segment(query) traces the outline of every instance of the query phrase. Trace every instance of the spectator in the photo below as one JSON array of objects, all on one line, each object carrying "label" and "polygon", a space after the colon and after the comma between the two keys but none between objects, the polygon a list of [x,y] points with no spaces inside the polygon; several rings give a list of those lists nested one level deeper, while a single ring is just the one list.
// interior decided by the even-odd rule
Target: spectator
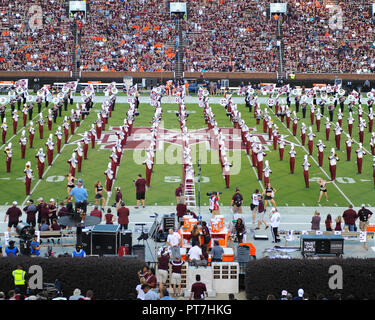
[{"label": "spectator", "polygon": [[73,295],[69,297],[69,300],[79,300],[84,298],[85,297],[81,295],[81,290],[77,288],[73,291]]},{"label": "spectator", "polygon": [[203,300],[206,298],[204,297],[208,297],[208,293],[206,287],[206,286],[202,281],[201,283],[201,278],[199,274],[197,274],[196,277],[196,282],[191,286],[190,301],[193,297],[195,301],[196,300]]},{"label": "spectator", "polygon": [[107,225],[108,224],[113,224],[116,220],[116,219],[112,213],[111,214],[111,209],[109,208],[108,207],[106,215],[104,217]]},{"label": "spectator", "polygon": [[142,202],[142,207],[145,208],[145,200],[146,184],[146,180],[142,178],[142,176],[140,173],[137,178],[137,180],[135,180],[136,192],[136,197],[137,203],[135,208],[138,209],[140,201]]},{"label": "spectator", "polygon": [[344,220],[345,229],[348,229],[348,231],[355,231],[356,228],[355,223],[355,222],[357,218],[357,214],[355,210],[353,210],[353,206],[351,205],[349,205],[349,209],[345,210],[342,216]]},{"label": "spectator", "polygon": [[93,297],[94,294],[92,290],[88,290],[86,293],[86,297],[82,299],[87,300],[92,300],[93,298]]},{"label": "spectator", "polygon": [[359,223],[359,227],[361,231],[365,232],[369,222],[370,217],[371,219],[372,213],[369,209],[365,208],[365,205],[363,204],[362,203],[361,208],[358,212],[357,217],[358,217],[360,221]]},{"label": "spectator", "polygon": [[298,296],[294,297],[293,300],[304,300],[304,291],[301,287],[298,291]]},{"label": "spectator", "polygon": [[[171,283],[172,287],[173,285],[173,292],[175,296],[180,296],[181,292],[181,277],[182,267],[184,263],[184,261],[182,261],[180,257],[177,257],[171,261],[172,266]],[[177,286],[177,291],[176,289]]]},{"label": "spectator", "polygon": [[276,300],[276,297],[274,295],[270,294],[269,294],[266,299],[267,300]]},{"label": "spectator", "polygon": [[320,220],[321,222],[320,213],[317,211],[315,211],[311,221],[311,230],[316,231],[316,230],[320,230]]},{"label": "spectator", "polygon": [[161,292],[161,296],[160,300],[176,300],[172,298],[169,295],[169,293],[167,289],[164,289],[159,292]]},{"label": "spectator", "polygon": [[194,225],[192,230],[191,233],[191,244],[193,248],[196,245],[200,245],[200,232],[198,228],[198,225]]},{"label": "spectator", "polygon": [[8,293],[8,294],[9,299],[7,300],[17,300],[16,298],[16,294],[15,290],[10,290]]},{"label": "spectator", "polygon": [[75,250],[72,253],[72,257],[75,258],[82,258],[86,257],[86,252],[84,251],[82,246],[81,245],[77,245]]},{"label": "spectator", "polygon": [[[59,231],[61,230],[61,226],[58,224],[57,219],[53,219],[52,222],[52,223],[49,227],[50,231]],[[57,239],[57,243],[59,244],[60,243],[60,239]],[[52,239],[52,243],[55,243],[54,240],[55,239]],[[58,235],[57,237],[59,237]]]},{"label": "spectator", "polygon": [[236,235],[238,243],[242,243],[243,241],[243,237],[246,231],[245,226],[242,219],[240,218],[238,218],[234,227],[234,228]]},{"label": "spectator", "polygon": [[123,197],[121,192],[120,187],[116,187],[116,191],[115,202],[118,203],[123,199]]},{"label": "spectator", "polygon": [[161,292],[166,284],[168,279],[169,261],[170,257],[168,248],[167,247],[163,247],[159,255],[158,260],[158,265],[157,280],[159,284],[159,291]]},{"label": "spectator", "polygon": [[158,300],[158,296],[156,292],[151,289],[150,285],[146,283],[141,286],[141,290],[145,293],[144,295],[144,299],[142,300]]},{"label": "spectator", "polygon": [[177,216],[179,221],[181,220],[183,216],[187,214],[187,207],[185,203],[185,200],[182,196],[181,198],[180,196],[179,201],[176,207]]},{"label": "spectator", "polygon": [[146,281],[144,277],[141,277],[140,279],[140,283],[141,284],[137,285],[136,289],[137,295],[137,300],[144,300],[145,293],[144,292],[141,287],[142,287],[142,285],[146,283]]},{"label": "spectator", "polygon": [[40,229],[42,220],[45,220],[48,224],[49,222],[49,211],[48,204],[42,200],[44,199],[42,198],[38,198],[38,203],[37,207],[38,211],[38,217],[37,221],[39,229]]},{"label": "spectator", "polygon": [[157,279],[155,275],[155,270],[154,268],[150,268],[148,271],[148,276],[147,274],[146,282],[149,286],[151,289],[155,289],[157,284]]},{"label": "spectator", "polygon": [[22,213],[20,209],[17,206],[17,201],[14,201],[11,207],[7,210],[4,218],[4,222],[6,222],[7,218],[9,219],[8,224],[8,232],[10,232],[12,227],[14,228],[14,230],[15,232],[19,221],[19,217],[21,217]]},{"label": "spectator", "polygon": [[26,213],[27,217],[26,222],[30,225],[35,228],[36,224],[36,218],[37,208],[34,204],[34,201],[31,199],[27,201],[28,205],[22,210]]},{"label": "spectator", "polygon": [[11,241],[10,239],[9,244],[5,249],[6,256],[9,257],[17,256],[19,252],[18,248],[15,245],[15,243],[12,239]]},{"label": "spectator", "polygon": [[337,216],[337,218],[335,220],[336,224],[335,227],[335,231],[342,231],[341,222],[341,216]]},{"label": "spectator", "polygon": [[208,245],[210,243],[211,239],[209,228],[208,229],[206,221],[202,221],[202,226],[201,230],[203,239],[203,243],[204,245]]},{"label": "spectator", "polygon": [[238,300],[234,297],[236,296],[232,293],[229,293],[228,295],[228,299],[231,301]]},{"label": "spectator", "polygon": [[332,218],[330,214],[328,214],[326,219],[325,221],[326,231],[332,231]]},{"label": "spectator", "polygon": [[99,210],[98,205],[95,205],[93,210],[90,212],[90,216],[94,216],[100,218],[101,221],[102,219],[102,212],[103,211]]},{"label": "spectator", "polygon": [[193,262],[194,260],[199,261],[204,260],[204,257],[202,253],[202,250],[198,244],[194,246],[188,251],[189,258],[190,256],[190,261]]},{"label": "spectator", "polygon": [[123,201],[117,203],[116,207],[118,218],[118,222],[120,225],[121,226],[120,229],[128,229],[129,220],[129,216],[130,212],[128,208],[125,207],[125,202]]},{"label": "spectator", "polygon": [[44,220],[44,218],[41,222],[40,229],[38,230],[43,231],[49,231],[50,229],[49,230],[49,225],[47,224],[47,220]]},{"label": "spectator", "polygon": [[34,236],[33,240],[30,244],[30,254],[33,256],[39,256],[40,254],[40,244],[38,240],[38,236]]},{"label": "spectator", "polygon": [[212,255],[211,262],[222,262],[222,256],[224,253],[224,249],[219,245],[219,241],[218,240],[214,240],[214,245],[211,251],[211,257]]},{"label": "spectator", "polygon": [[180,202],[180,198],[182,197],[183,193],[183,184],[180,184],[179,187],[177,187],[175,191],[176,203],[179,204]]},{"label": "spectator", "polygon": [[282,290],[281,295],[280,301],[281,300],[288,300],[288,292],[286,290]]},{"label": "spectator", "polygon": [[172,259],[181,258],[180,249],[180,245],[181,237],[176,231],[175,233],[173,229],[169,229],[169,233],[167,238],[167,242],[171,249],[172,255]]}]

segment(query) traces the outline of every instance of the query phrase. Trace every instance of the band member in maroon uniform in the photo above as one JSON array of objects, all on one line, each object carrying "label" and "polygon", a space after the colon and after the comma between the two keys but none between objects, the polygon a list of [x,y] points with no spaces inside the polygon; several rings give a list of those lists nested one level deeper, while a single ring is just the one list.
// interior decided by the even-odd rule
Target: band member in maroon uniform
[{"label": "band member in maroon uniform", "polygon": [[272,134],[273,126],[273,122],[270,118],[268,122],[267,121],[268,133],[268,140],[272,140]]},{"label": "band member in maroon uniform", "polygon": [[1,126],[2,132],[2,144],[5,144],[6,142],[6,138],[8,127],[6,120],[6,119],[5,117]]},{"label": "band member in maroon uniform", "polygon": [[101,139],[102,127],[103,123],[101,119],[99,112],[98,115],[97,113],[98,118],[95,122],[96,126],[96,137],[99,141]]},{"label": "band member in maroon uniform", "polygon": [[56,132],[55,133],[56,139],[57,153],[60,154],[61,152],[62,137],[63,135],[61,131],[61,126],[58,126],[58,128]]},{"label": "band member in maroon uniform", "polygon": [[307,134],[308,138],[308,143],[309,155],[312,155],[313,152],[314,138],[315,137],[317,136],[312,132],[312,128],[310,125],[309,129],[309,133]]},{"label": "band member in maroon uniform", "polygon": [[19,117],[18,112],[16,109],[13,113],[12,120],[13,118],[13,134],[17,134],[17,126]]},{"label": "band member in maroon uniform", "polygon": [[261,144],[260,146],[259,144],[258,151],[256,154],[257,156],[257,164],[258,180],[260,181],[262,180],[263,168],[263,159],[265,155],[266,157],[266,153],[263,152]]},{"label": "band member in maroon uniform", "polygon": [[50,134],[48,139],[46,143],[45,144],[47,147],[47,153],[48,165],[50,166],[52,165],[54,149],[54,143],[52,139],[53,139],[53,135],[51,134]]},{"label": "band member in maroon uniform", "polygon": [[33,121],[30,121],[28,130],[29,134],[29,147],[32,148],[33,148],[33,144],[35,133],[35,127],[33,125]]},{"label": "band member in maroon uniform", "polygon": [[317,145],[318,151],[318,158],[319,166],[322,167],[323,165],[323,158],[324,160],[323,154],[324,150],[326,147],[322,142],[322,140],[319,140]]},{"label": "band member in maroon uniform", "polygon": [[293,136],[296,136],[298,124],[299,119],[296,115],[296,112],[294,111],[293,110],[292,126]]},{"label": "band member in maroon uniform", "polygon": [[112,162],[108,163],[108,167],[106,171],[104,173],[106,176],[106,186],[107,192],[111,192],[113,183],[113,172],[111,163]]},{"label": "band member in maroon uniform", "polygon": [[335,155],[335,149],[333,148],[332,147],[330,156],[328,157],[329,161],[329,167],[331,176],[331,180],[334,181],[336,178],[336,169],[337,161],[340,161],[336,153]]},{"label": "band member in maroon uniform", "polygon": [[362,172],[362,164],[363,156],[367,154],[363,148],[361,143],[359,143],[359,147],[356,151],[357,157],[357,166],[358,174],[361,174]]},{"label": "band member in maroon uniform", "polygon": [[258,146],[256,142],[254,142],[252,146],[252,152],[251,156],[252,162],[252,167],[256,167],[257,165],[257,156],[256,154],[258,150]]},{"label": "band member in maroon uniform", "polygon": [[330,131],[331,125],[332,125],[328,117],[327,116],[325,125],[326,129],[326,141],[329,141]]},{"label": "band member in maroon uniform", "polygon": [[321,119],[322,115],[320,111],[320,109],[318,109],[316,113],[316,124],[317,132],[320,132]]},{"label": "band member in maroon uniform", "polygon": [[13,153],[12,147],[12,143],[9,143],[7,147],[5,148],[4,152],[6,155],[6,172],[9,173],[11,172],[12,153]]},{"label": "band member in maroon uniform", "polygon": [[359,137],[360,143],[364,144],[364,131],[366,127],[366,121],[362,118],[361,118],[358,126],[359,128]]},{"label": "band member in maroon uniform", "polygon": [[282,137],[281,137],[279,141],[279,153],[280,161],[284,160],[283,159],[285,144],[285,142]]},{"label": "band member in maroon uniform", "polygon": [[349,112],[349,116],[347,120],[348,124],[348,131],[350,136],[352,136],[352,132],[353,126],[354,121],[355,121],[352,115],[352,112]]},{"label": "band member in maroon uniform", "polygon": [[372,132],[370,142],[371,152],[374,157],[375,154],[375,132]]},{"label": "band member in maroon uniform", "polygon": [[40,113],[40,117],[38,121],[37,120],[38,124],[39,134],[40,139],[43,139],[44,127],[45,121],[44,121],[42,113]]},{"label": "band member in maroon uniform", "polygon": [[117,154],[116,147],[112,147],[112,152],[109,158],[110,158],[111,162],[111,168],[113,172],[114,178],[115,179],[117,167],[119,164],[119,159]]},{"label": "band member in maroon uniform", "polygon": [[372,108],[373,107],[369,108],[369,112],[368,116],[369,120],[368,124],[369,126],[369,132],[371,133],[373,129],[373,124],[374,114]]},{"label": "band member in maroon uniform", "polygon": [[336,149],[339,150],[340,150],[341,138],[341,134],[343,131],[338,122],[337,121],[336,126],[334,130],[335,130],[335,135]]},{"label": "band member in maroon uniform", "polygon": [[310,108],[310,121],[312,126],[314,124],[315,116],[315,109],[316,109],[314,105],[312,104]]},{"label": "band member in maroon uniform", "polygon": [[28,108],[27,105],[24,105],[23,109],[22,107],[23,123],[23,127],[26,127],[27,119],[28,112]]},{"label": "band member in maroon uniform", "polygon": [[71,111],[71,115],[69,119],[70,123],[70,127],[71,135],[74,135],[75,125],[75,113],[73,109]]},{"label": "band member in maroon uniform", "polygon": [[273,146],[274,150],[277,150],[277,146],[278,136],[279,132],[278,134],[278,128],[275,124],[273,131],[272,132]]},{"label": "band member in maroon uniform", "polygon": [[342,126],[343,112],[342,114],[341,109],[339,109],[338,112],[337,117],[337,121],[340,125],[341,128]]},{"label": "band member in maroon uniform", "polygon": [[309,162],[308,161],[308,155],[304,155],[304,161],[302,165],[304,172],[304,176],[305,184],[306,188],[309,188],[309,167],[311,166]]},{"label": "band member in maroon uniform", "polygon": [[25,159],[26,148],[27,142],[27,138],[25,134],[25,130],[22,130],[21,136],[19,141],[21,148],[21,159]]},{"label": "band member in maroon uniform", "polygon": [[286,124],[288,129],[290,128],[291,114],[291,113],[288,107],[286,107],[286,113],[285,111],[286,115]]},{"label": "band member in maroon uniform", "polygon": [[227,189],[230,188],[230,168],[232,165],[228,162],[226,156],[223,163],[223,173],[225,181],[225,184]]},{"label": "band member in maroon uniform", "polygon": [[373,165],[372,163],[373,169],[373,173],[374,187],[375,189],[375,157],[373,157]]},{"label": "band member in maroon uniform", "polygon": [[48,111],[48,115],[46,116],[47,120],[47,122],[48,130],[50,131],[52,130],[53,116],[52,111],[50,108]]},{"label": "band member in maroon uniform", "polygon": [[70,166],[69,167],[69,172],[73,177],[75,176],[75,172],[77,165],[76,154],[74,151],[72,154],[72,157],[66,162],[68,162]]},{"label": "band member in maroon uniform", "polygon": [[78,172],[81,172],[82,161],[83,157],[83,150],[80,142],[77,143],[77,147],[78,148],[74,149],[74,153],[75,151],[77,155],[76,159],[77,157]]},{"label": "band member in maroon uniform", "polygon": [[265,163],[265,168],[263,169],[264,177],[264,185],[267,186],[270,182],[270,175],[272,172],[272,170],[270,169],[268,160],[266,160]]},{"label": "band member in maroon uniform", "polygon": [[289,161],[290,167],[290,173],[293,174],[294,174],[295,162],[295,160],[296,152],[294,148],[294,144],[291,144],[291,150],[289,152],[290,157]]},{"label": "band member in maroon uniform", "polygon": [[302,123],[300,131],[301,131],[301,141],[303,146],[305,146],[306,134],[306,125],[303,123]]},{"label": "band member in maroon uniform", "polygon": [[68,142],[69,132],[69,125],[67,116],[65,116],[64,119],[64,121],[62,125],[64,129],[64,143],[66,144]]},{"label": "band member in maroon uniform", "polygon": [[95,126],[93,123],[91,126],[90,132],[90,136],[92,149],[96,148],[95,147],[95,141],[96,133]]},{"label": "band member in maroon uniform", "polygon": [[352,144],[354,141],[348,133],[347,135],[347,140],[345,141],[346,145],[347,157],[347,161],[350,161],[351,159],[351,154]]},{"label": "band member in maroon uniform", "polygon": [[150,157],[148,156],[146,160],[142,163],[145,164],[146,170],[146,186],[149,187],[150,187],[151,177],[153,169],[153,166],[154,162],[151,156]]},{"label": "band member in maroon uniform", "polygon": [[31,164],[29,160],[26,164],[24,172],[25,174],[25,184],[26,194],[27,196],[30,195],[30,191],[32,179],[32,175],[33,171],[31,168]]},{"label": "band member in maroon uniform", "polygon": [[44,153],[42,148],[40,148],[37,153],[35,157],[37,158],[37,162],[38,174],[39,179],[42,179],[44,171],[45,165],[45,159],[46,155]]},{"label": "band member in maroon uniform", "polygon": [[90,140],[88,136],[88,134],[89,133],[85,132],[83,138],[83,154],[84,160],[87,160],[88,159],[87,156]]}]

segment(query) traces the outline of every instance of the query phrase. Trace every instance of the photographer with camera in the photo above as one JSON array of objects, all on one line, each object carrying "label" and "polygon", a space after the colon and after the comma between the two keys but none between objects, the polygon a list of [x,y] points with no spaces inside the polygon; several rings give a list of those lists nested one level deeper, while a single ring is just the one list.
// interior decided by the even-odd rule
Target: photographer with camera
[{"label": "photographer with camera", "polygon": [[209,209],[213,216],[218,215],[220,214],[220,210],[219,203],[220,198],[218,195],[223,193],[214,191],[213,192],[209,192],[208,191],[207,196],[211,197],[209,199]]},{"label": "photographer with camera", "polygon": [[242,213],[243,197],[240,191],[239,187],[236,187],[236,191],[232,198],[231,205],[233,208],[233,213]]},{"label": "photographer with camera", "polygon": [[142,207],[145,208],[145,197],[146,185],[146,181],[142,176],[141,174],[138,174],[138,176],[136,180],[133,180],[134,184],[135,182],[136,192],[136,197],[137,203],[135,207],[136,210],[137,208],[138,210],[140,201],[142,201]]}]

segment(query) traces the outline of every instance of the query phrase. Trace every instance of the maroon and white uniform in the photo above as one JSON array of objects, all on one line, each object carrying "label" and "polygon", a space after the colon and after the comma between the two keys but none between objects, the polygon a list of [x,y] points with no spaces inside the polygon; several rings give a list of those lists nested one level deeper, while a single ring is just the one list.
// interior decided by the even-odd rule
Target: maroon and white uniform
[{"label": "maroon and white uniform", "polygon": [[151,177],[152,174],[154,161],[151,158],[147,157],[147,158],[144,162],[146,169],[146,186],[149,187],[150,187]]},{"label": "maroon and white uniform", "polygon": [[336,149],[340,150],[341,138],[341,134],[343,131],[341,127],[340,128],[339,123],[336,123],[335,131],[335,135]]},{"label": "maroon and white uniform", "polygon": [[318,162],[320,167],[324,166],[323,165],[324,153],[323,155],[324,149],[327,147],[321,142],[323,141],[319,140],[317,145],[318,151]]},{"label": "maroon and white uniform", "polygon": [[294,110],[293,114],[294,112],[294,115],[292,119],[292,126],[293,136],[296,136],[297,132],[299,117],[298,119]]},{"label": "maroon and white uniform", "polygon": [[74,111],[75,110],[71,110],[71,114],[69,118],[70,123],[70,127],[71,135],[73,135],[75,130],[75,126],[76,118]]},{"label": "maroon and white uniform", "polygon": [[308,138],[308,145],[309,155],[312,155],[313,154],[314,138],[315,137],[317,136],[312,132],[312,128],[310,126],[309,128],[309,133],[307,134]]},{"label": "maroon and white uniform", "polygon": [[347,157],[347,161],[350,161],[351,159],[351,152],[353,140],[351,139],[350,135],[347,135],[347,140],[345,141],[346,147]]},{"label": "maroon and white uniform", "polygon": [[111,168],[111,163],[109,163],[108,166],[107,170],[103,173],[106,175],[106,188],[108,192],[111,192],[113,183],[113,172]]},{"label": "maroon and white uniform", "polygon": [[38,126],[39,134],[40,139],[43,139],[44,130],[44,126],[45,122],[42,116],[42,114],[40,114],[40,117],[38,121],[36,122],[38,122]]},{"label": "maroon and white uniform", "polygon": [[281,138],[279,141],[279,156],[281,161],[283,160],[285,145],[285,143],[283,139]]},{"label": "maroon and white uniform", "polygon": [[294,174],[295,162],[296,151],[294,149],[294,144],[291,145],[291,150],[289,152],[290,157],[289,161],[290,167],[290,173]]},{"label": "maroon and white uniform", "polygon": [[37,158],[37,162],[38,174],[39,179],[42,179],[44,171],[45,165],[45,160],[46,156],[43,152],[43,149],[40,148],[38,152],[35,157]]},{"label": "maroon and white uniform", "polygon": [[88,151],[90,142],[90,138],[88,137],[88,133],[86,132],[84,133],[83,142],[83,150],[84,160],[87,160],[88,159],[87,156]]},{"label": "maroon and white uniform", "polygon": [[252,150],[251,158],[252,160],[252,166],[255,167],[257,166],[257,159],[258,145],[255,143],[253,143]]},{"label": "maroon and white uniform", "polygon": [[327,117],[325,125],[326,131],[326,141],[329,141],[330,131],[331,125],[332,125],[328,118]]},{"label": "maroon and white uniform", "polygon": [[111,168],[114,173],[113,174],[115,179],[117,167],[119,164],[119,159],[117,155],[116,148],[117,147],[113,147],[112,150],[112,152],[109,158],[110,158],[111,162]]},{"label": "maroon and white uniform", "polygon": [[24,171],[25,175],[25,189],[27,197],[29,194],[30,196],[30,192],[32,179],[33,169],[32,171],[30,162],[28,162]]},{"label": "maroon and white uniform", "polygon": [[33,123],[31,120],[30,125],[28,129],[29,135],[29,147],[32,148],[33,148],[33,144],[35,133],[35,129],[33,125]]},{"label": "maroon and white uniform", "polygon": [[82,161],[83,157],[83,150],[81,146],[81,144],[79,141],[77,144],[77,148],[73,150],[75,151],[73,152],[77,152],[76,153],[77,164],[78,172],[81,172]]},{"label": "maroon and white uniform", "polygon": [[277,150],[278,134],[278,128],[275,126],[272,132],[273,146],[274,150]]},{"label": "maroon and white uniform", "polygon": [[50,134],[48,139],[46,143],[45,144],[47,147],[47,157],[49,167],[51,165],[52,165],[54,150],[54,145],[55,145],[53,141],[52,140],[52,134]]},{"label": "maroon and white uniform", "polygon": [[286,124],[288,129],[290,128],[291,114],[291,113],[288,107],[286,107]]},{"label": "maroon and white uniform", "polygon": [[5,144],[6,142],[6,138],[8,127],[8,126],[6,122],[6,118],[5,117],[1,126],[2,132],[2,144]]},{"label": "maroon and white uniform", "polygon": [[358,126],[359,128],[359,139],[360,143],[364,144],[364,131],[366,127],[366,123],[364,119],[361,119]]},{"label": "maroon and white uniform", "polygon": [[10,142],[7,147],[4,151],[4,152],[6,155],[6,172],[9,173],[11,172],[11,166],[13,150],[12,149],[12,145]]},{"label": "maroon and white uniform", "polygon": [[352,136],[352,134],[353,124],[355,120],[354,119],[351,112],[349,112],[349,116],[347,120],[348,124],[348,131],[350,136]]},{"label": "maroon and white uniform", "polygon": [[94,124],[92,124],[92,126],[90,130],[90,136],[92,149],[96,148],[95,147],[95,142],[96,132]]},{"label": "maroon and white uniform", "polygon": [[47,122],[48,130],[50,131],[52,130],[53,116],[51,108],[50,110],[49,108],[47,118]]},{"label": "maroon and white uniform", "polygon": [[370,108],[368,116],[369,121],[368,123],[368,127],[370,134],[373,130],[373,124],[374,114],[372,108]]},{"label": "maroon and white uniform", "polygon": [[306,154],[304,157],[304,161],[302,165],[304,172],[304,179],[306,188],[309,188],[309,167],[311,166],[309,162],[308,161],[308,157]]},{"label": "maroon and white uniform", "polygon": [[68,162],[70,166],[69,167],[69,173],[73,176],[75,176],[75,172],[77,165],[78,162],[76,158],[76,153],[73,152],[72,157],[66,162]]},{"label": "maroon and white uniform", "polygon": [[98,140],[101,139],[101,135],[102,131],[103,121],[101,119],[99,114],[98,113],[98,118],[95,122],[96,126],[96,137]]},{"label": "maroon and white uniform", "polygon": [[272,172],[272,171],[269,166],[268,160],[266,160],[265,163],[265,168],[263,169],[264,177],[264,185],[267,186],[267,185],[270,181],[270,175]]},{"label": "maroon and white uniform", "polygon": [[316,126],[317,132],[320,132],[321,118],[322,115],[319,109],[318,108],[316,115]]},{"label": "maroon and white uniform", "polygon": [[374,157],[375,153],[375,132],[372,132],[372,133],[370,141],[371,152]]},{"label": "maroon and white uniform", "polygon": [[339,159],[336,154],[335,156],[334,149],[331,150],[331,155],[328,157],[329,161],[329,167],[331,176],[331,180],[334,181],[336,178],[336,169],[337,161],[339,161]]},{"label": "maroon and white uniform", "polygon": [[61,151],[62,137],[63,135],[61,131],[61,127],[59,126],[57,131],[55,133],[56,139],[57,153],[61,154],[60,153]]},{"label": "maroon and white uniform", "polygon": [[257,164],[258,180],[260,181],[262,180],[263,170],[263,159],[265,155],[266,157],[266,152],[265,154],[262,150],[262,146],[260,146],[256,155],[257,155]]},{"label": "maroon and white uniform", "polygon": [[315,124],[314,123],[315,117],[315,109],[316,109],[314,105],[311,105],[310,110],[310,117],[311,125]]},{"label": "maroon and white uniform", "polygon": [[27,142],[27,137],[25,135],[25,130],[23,130],[20,138],[19,143],[21,147],[21,159],[25,159],[26,148]]},{"label": "maroon and white uniform", "polygon": [[12,120],[13,118],[13,134],[17,134],[17,127],[19,116],[17,112],[17,111],[16,109],[13,113]]},{"label": "maroon and white uniform", "polygon": [[300,131],[301,131],[301,141],[303,146],[305,145],[306,137],[306,125],[303,123],[302,123]]},{"label": "maroon and white uniform", "polygon": [[339,124],[341,128],[342,126],[343,112],[342,114],[340,107],[337,115],[337,121]]},{"label": "maroon and white uniform", "polygon": [[362,172],[362,166],[363,156],[367,154],[366,153],[362,146],[361,142],[359,145],[359,147],[356,151],[357,157],[357,169],[359,174],[363,173]]},{"label": "maroon and white uniform", "polygon": [[22,107],[23,123],[23,127],[26,127],[28,112],[28,108],[25,104],[23,108]]},{"label": "maroon and white uniform", "polygon": [[69,125],[66,115],[63,123],[64,124],[62,124],[64,132],[64,143],[66,144],[68,142],[69,132]]}]

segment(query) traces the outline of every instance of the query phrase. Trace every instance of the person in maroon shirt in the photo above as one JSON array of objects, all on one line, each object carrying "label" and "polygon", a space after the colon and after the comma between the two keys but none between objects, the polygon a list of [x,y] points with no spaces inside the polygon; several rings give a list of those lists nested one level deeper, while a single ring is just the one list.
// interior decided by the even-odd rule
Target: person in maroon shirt
[{"label": "person in maroon shirt", "polygon": [[48,215],[51,223],[52,225],[52,220],[57,218],[57,208],[55,202],[55,200],[54,199],[50,199],[50,203],[48,205],[49,214]]},{"label": "person in maroon shirt", "polygon": [[178,204],[181,197],[182,197],[183,193],[183,184],[180,184],[178,188],[177,187],[175,191],[176,203]]},{"label": "person in maroon shirt", "polygon": [[135,208],[138,209],[140,201],[142,201],[142,205],[144,209],[145,207],[145,198],[146,184],[146,180],[142,178],[142,176],[140,173],[137,178],[138,179],[133,182],[135,182],[136,190],[136,196],[137,204]]},{"label": "person in maroon shirt", "polygon": [[146,277],[146,282],[150,287],[152,289],[156,288],[157,283],[157,279],[155,275],[155,270],[154,268],[150,268],[148,272],[147,279]]},{"label": "person in maroon shirt", "polygon": [[181,220],[183,216],[187,214],[187,207],[185,203],[184,198],[180,198],[179,201],[179,202],[176,207],[176,211],[178,219],[179,220]]},{"label": "person in maroon shirt", "polygon": [[38,213],[38,221],[37,219],[39,230],[40,228],[41,222],[42,220],[46,220],[46,223],[49,224],[49,211],[48,204],[44,202],[43,203],[43,198],[39,198],[38,200],[39,204],[37,205]]},{"label": "person in maroon shirt", "polygon": [[[174,295],[178,294],[179,296],[181,293],[181,277],[182,267],[184,263],[178,256],[176,259],[171,261],[172,269],[171,281],[170,281],[173,286],[173,291]],[[176,290],[176,285],[177,287],[177,293]]]},{"label": "person in maroon shirt", "polygon": [[345,210],[342,216],[344,220],[345,227],[348,227],[348,230],[351,231],[355,231],[356,227],[355,226],[355,222],[357,218],[357,214],[355,210],[353,210],[353,206],[351,205],[349,205],[349,209]]},{"label": "person in maroon shirt", "polygon": [[107,213],[104,218],[105,218],[106,224],[112,224],[114,223],[116,219],[112,213],[111,214],[111,210],[112,209],[108,208]]},{"label": "person in maroon shirt", "polygon": [[170,256],[168,249],[168,247],[163,247],[158,258],[158,267],[157,280],[159,284],[159,290],[162,291],[164,287],[164,286],[167,282],[168,278],[169,262]]},{"label": "person in maroon shirt", "polygon": [[26,213],[27,217],[26,222],[30,225],[35,228],[36,224],[36,215],[37,209],[32,199],[31,198],[28,202],[28,205],[22,210]]},{"label": "person in maroon shirt", "polygon": [[120,192],[120,187],[116,187],[116,191],[115,202],[117,203],[121,201],[123,197],[121,191]]},{"label": "person in maroon shirt", "polygon": [[6,222],[6,220],[9,216],[8,227],[8,232],[10,232],[13,225],[14,229],[15,232],[19,221],[19,217],[22,215],[22,211],[17,207],[17,201],[14,201],[12,207],[8,208],[4,218],[4,222]]},{"label": "person in maroon shirt", "polygon": [[94,216],[100,218],[102,221],[102,211],[100,210],[99,209],[98,205],[95,205],[93,210],[90,212],[90,216]]},{"label": "person in maroon shirt", "polygon": [[[51,221],[51,225],[49,227],[50,231],[59,231],[61,230],[61,226],[58,223],[56,218]],[[52,243],[55,243],[54,240],[55,239],[52,239]],[[58,243],[60,243],[60,239],[58,239]]]},{"label": "person in maroon shirt", "polygon": [[117,203],[116,207],[118,219],[118,223],[121,225],[120,229],[128,229],[129,220],[129,216],[130,212],[128,208],[125,207],[125,205],[124,201],[121,201]]},{"label": "person in maroon shirt", "polygon": [[199,274],[197,274],[196,277],[196,282],[191,286],[190,301],[193,297],[194,299],[195,300],[204,300],[204,298],[208,296],[206,285],[200,281],[201,279]]}]

